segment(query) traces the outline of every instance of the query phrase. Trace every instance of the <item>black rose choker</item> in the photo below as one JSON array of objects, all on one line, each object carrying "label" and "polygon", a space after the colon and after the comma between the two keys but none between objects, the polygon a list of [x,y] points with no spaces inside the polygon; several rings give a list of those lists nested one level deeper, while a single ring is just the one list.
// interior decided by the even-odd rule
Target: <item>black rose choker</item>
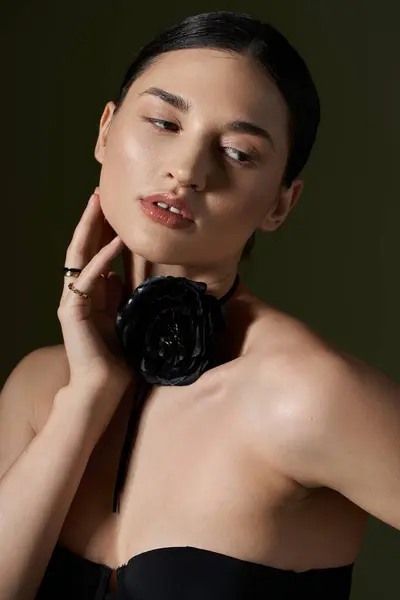
[{"label": "black rose choker", "polygon": [[161,385],[188,385],[194,382],[206,371],[216,366],[216,337],[226,329],[225,319],[226,311],[224,305],[234,294],[239,284],[238,274],[231,288],[221,299],[206,293],[207,283],[190,280],[184,277],[162,276],[153,276],[141,283],[118,310],[116,322],[116,330],[128,364],[149,383]]}]

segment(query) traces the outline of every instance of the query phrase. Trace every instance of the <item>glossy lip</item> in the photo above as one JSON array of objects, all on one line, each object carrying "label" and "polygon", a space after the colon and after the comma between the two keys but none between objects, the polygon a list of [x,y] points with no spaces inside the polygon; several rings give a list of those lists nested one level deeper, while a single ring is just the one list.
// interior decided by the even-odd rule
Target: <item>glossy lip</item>
[{"label": "glossy lip", "polygon": [[185,229],[194,227],[194,222],[170,211],[157,206],[157,204],[142,199],[140,203],[143,213],[150,219],[171,229]]},{"label": "glossy lip", "polygon": [[188,220],[194,221],[194,217],[188,208],[188,204],[187,199],[183,196],[178,196],[171,193],[156,193],[143,198],[142,202],[147,203],[155,204],[158,202],[162,202],[168,204],[169,206],[173,206],[181,211],[183,217]]}]

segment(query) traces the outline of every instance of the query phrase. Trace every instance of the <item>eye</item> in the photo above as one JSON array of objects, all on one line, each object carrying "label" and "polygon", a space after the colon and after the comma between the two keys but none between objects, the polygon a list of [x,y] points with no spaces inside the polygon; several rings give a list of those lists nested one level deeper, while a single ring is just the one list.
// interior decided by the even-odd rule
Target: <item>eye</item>
[{"label": "eye", "polygon": [[145,117],[145,120],[149,122],[156,128],[161,130],[172,131],[177,131],[179,130],[179,126],[175,123],[160,119]]},{"label": "eye", "polygon": [[226,152],[228,156],[234,160],[235,162],[251,164],[254,164],[256,157],[257,159],[257,154],[255,151],[248,154],[241,151],[237,149],[230,147],[223,147],[223,151],[228,151],[232,154]]}]

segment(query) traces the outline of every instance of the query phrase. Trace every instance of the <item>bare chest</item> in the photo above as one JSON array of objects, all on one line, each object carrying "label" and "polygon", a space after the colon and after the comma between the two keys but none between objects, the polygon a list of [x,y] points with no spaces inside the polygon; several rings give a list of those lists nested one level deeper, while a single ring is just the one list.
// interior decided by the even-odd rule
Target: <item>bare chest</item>
[{"label": "bare chest", "polygon": [[[257,455],[255,439],[254,415],[259,398],[246,364],[238,363],[233,377],[233,365],[219,367],[218,377],[208,375],[191,386],[154,388],[146,400],[129,464],[125,485],[121,495],[119,514],[112,513],[112,501],[119,459],[131,404],[129,396],[123,400],[110,425],[94,450],[64,525],[60,538],[65,545],[96,562],[108,564],[114,568],[138,553],[157,547],[190,545],[281,568],[308,569],[311,562],[323,561],[321,567],[332,561],[343,564],[353,559],[347,558],[356,548],[354,524],[360,516],[344,499],[329,490],[310,491],[284,476],[264,457]],[[343,545],[343,534],[348,536],[347,545]],[[330,535],[330,556],[327,550]],[[268,436],[268,422],[264,430]]]},{"label": "bare chest", "polygon": [[[112,514],[112,503],[118,465],[131,405],[131,398],[125,398],[105,433],[94,449],[63,529],[63,535],[78,531],[82,539],[105,535],[115,543],[115,550],[125,548],[127,552],[166,539],[174,543],[182,538],[200,541],[212,530],[218,539],[232,522],[248,520],[248,527],[256,527],[256,521],[261,518],[261,505],[265,503],[264,490],[259,477],[263,477],[261,464],[257,467],[244,405],[239,387],[223,383],[226,373],[221,369],[221,383],[211,378],[209,383],[180,387],[154,387],[149,393],[141,416],[128,467],[125,484],[120,497],[120,512]],[[270,484],[270,502],[277,503],[288,483],[283,481],[274,491]],[[82,515],[90,515],[79,527]]]}]

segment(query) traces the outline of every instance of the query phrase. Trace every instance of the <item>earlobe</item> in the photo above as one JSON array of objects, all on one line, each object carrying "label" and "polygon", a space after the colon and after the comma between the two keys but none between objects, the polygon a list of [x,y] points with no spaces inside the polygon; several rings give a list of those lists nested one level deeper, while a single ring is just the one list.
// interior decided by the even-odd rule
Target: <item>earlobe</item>
[{"label": "earlobe", "polygon": [[104,154],[104,150],[105,148],[103,144],[101,143],[100,136],[99,136],[96,143],[95,148],[94,155],[97,161],[101,164],[103,164]]},{"label": "earlobe", "polygon": [[113,102],[108,102],[104,110],[100,121],[98,138],[97,139],[95,148],[94,155],[97,161],[101,164],[103,164],[105,150],[107,142],[107,138],[109,130],[113,117],[114,112],[116,107]]}]

